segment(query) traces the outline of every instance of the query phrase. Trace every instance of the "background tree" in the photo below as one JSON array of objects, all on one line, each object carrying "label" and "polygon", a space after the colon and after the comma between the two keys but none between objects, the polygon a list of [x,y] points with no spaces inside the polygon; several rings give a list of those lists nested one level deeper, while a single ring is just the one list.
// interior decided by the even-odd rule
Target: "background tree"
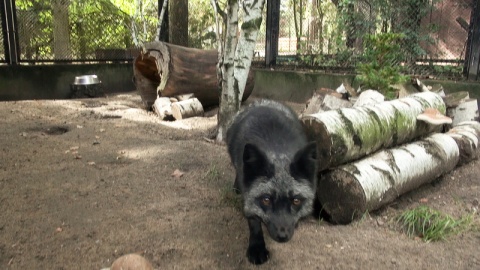
[{"label": "background tree", "polygon": [[188,0],[172,0],[168,2],[169,8],[168,7],[169,12],[169,41],[170,43],[187,47],[188,45]]},{"label": "background tree", "polygon": [[210,4],[210,0],[189,0],[188,5],[189,10],[195,12],[189,12],[188,31],[188,46],[194,48],[211,49],[216,48],[215,18],[214,11]]},{"label": "background tree", "polygon": [[69,17],[69,12],[68,8],[69,4],[69,0],[52,0],[53,26],[53,39],[54,43],[53,45],[54,51],[53,49],[55,59],[70,59],[70,50]]},{"label": "background tree", "polygon": [[292,0],[291,3],[293,11],[294,21],[295,30],[296,42],[296,49],[298,54],[302,49],[302,41],[301,39],[303,35],[303,22],[305,18],[304,13],[305,15],[305,11],[306,1],[304,0]]}]

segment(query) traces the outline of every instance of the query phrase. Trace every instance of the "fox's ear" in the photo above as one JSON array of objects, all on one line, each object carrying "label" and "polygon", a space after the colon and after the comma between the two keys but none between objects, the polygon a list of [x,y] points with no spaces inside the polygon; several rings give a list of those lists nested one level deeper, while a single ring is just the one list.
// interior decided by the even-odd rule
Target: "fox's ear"
[{"label": "fox's ear", "polygon": [[255,180],[259,176],[264,176],[269,177],[273,176],[274,172],[273,171],[273,166],[269,162],[267,158],[265,153],[254,144],[247,143],[244,148],[243,155],[243,166],[244,164],[243,172],[245,176],[244,179],[246,186],[249,186],[251,181]]},{"label": "fox's ear", "polygon": [[314,179],[317,172],[317,146],[316,142],[311,142],[305,146],[296,153],[293,161],[290,168],[292,176],[312,181]]}]

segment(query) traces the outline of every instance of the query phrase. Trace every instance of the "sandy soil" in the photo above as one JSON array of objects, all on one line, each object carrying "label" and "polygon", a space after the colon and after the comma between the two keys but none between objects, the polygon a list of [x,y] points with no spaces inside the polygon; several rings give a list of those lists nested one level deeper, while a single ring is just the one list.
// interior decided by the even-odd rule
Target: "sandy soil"
[{"label": "sandy soil", "polygon": [[[163,123],[141,108],[140,97],[134,93],[87,100],[0,102],[0,252],[0,269],[100,269],[109,267],[116,258],[126,253],[139,253],[160,269],[480,269],[480,231],[475,228],[445,241],[426,243],[418,238],[409,238],[396,226],[395,219],[402,211],[424,204],[457,217],[479,208],[480,192],[480,162],[476,161],[459,168],[430,184],[403,196],[387,207],[366,215],[363,219],[344,226],[333,225],[312,217],[302,221],[292,240],[284,244],[275,243],[267,237],[267,246],[271,252],[271,261],[260,267],[251,266],[245,257],[248,235],[247,225],[238,208],[238,198],[228,191],[233,185],[234,171],[228,157],[225,146],[211,143],[204,139],[216,125],[216,116]],[[173,174],[178,168],[184,175]],[[478,210],[475,223],[479,225]]]}]

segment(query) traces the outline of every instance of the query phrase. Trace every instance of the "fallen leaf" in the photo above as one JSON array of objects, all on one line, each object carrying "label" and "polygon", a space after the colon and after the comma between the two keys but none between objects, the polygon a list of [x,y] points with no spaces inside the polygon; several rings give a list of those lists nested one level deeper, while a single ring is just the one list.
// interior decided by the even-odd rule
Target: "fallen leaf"
[{"label": "fallen leaf", "polygon": [[421,203],[427,203],[428,201],[428,199],[426,198],[422,198],[418,201]]},{"label": "fallen leaf", "polygon": [[178,169],[177,169],[170,175],[176,178],[179,178],[183,176],[184,172],[183,172]]}]

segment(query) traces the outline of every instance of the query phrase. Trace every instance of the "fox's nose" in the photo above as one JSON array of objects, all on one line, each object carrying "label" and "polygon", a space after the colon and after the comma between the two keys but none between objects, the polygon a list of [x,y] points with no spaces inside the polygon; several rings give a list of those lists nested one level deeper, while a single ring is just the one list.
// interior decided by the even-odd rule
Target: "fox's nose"
[{"label": "fox's nose", "polygon": [[278,230],[277,238],[278,242],[287,242],[290,238],[290,233],[288,229],[284,227],[280,227]]}]

